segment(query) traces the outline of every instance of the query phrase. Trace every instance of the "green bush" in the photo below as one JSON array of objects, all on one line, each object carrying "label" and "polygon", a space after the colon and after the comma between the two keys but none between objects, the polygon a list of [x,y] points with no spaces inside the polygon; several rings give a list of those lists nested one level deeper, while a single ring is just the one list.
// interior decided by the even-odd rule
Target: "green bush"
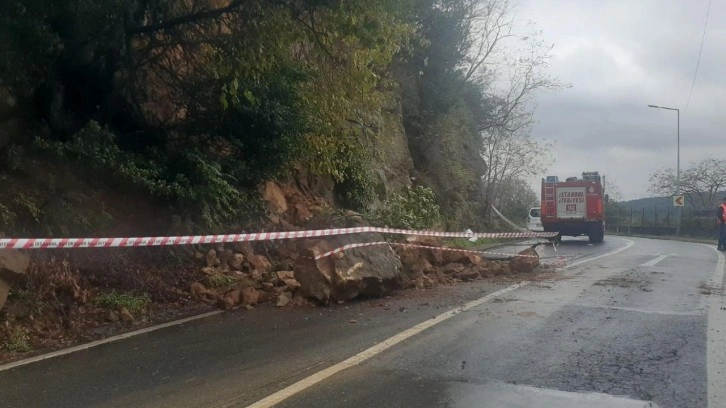
[{"label": "green bush", "polygon": [[184,218],[192,219],[205,227],[215,227],[227,220],[233,219],[245,207],[241,206],[241,193],[234,185],[234,179],[228,174],[223,172],[220,164],[204,157],[192,149],[184,153],[165,155],[163,159],[156,161],[120,148],[113,133],[107,128],[101,126],[92,120],[67,143],[39,138],[35,140],[35,147],[55,159],[67,162],[94,181],[114,187],[120,187],[142,192],[177,208]]},{"label": "green bush", "polygon": [[113,292],[102,294],[95,299],[95,303],[103,307],[111,309],[117,309],[124,306],[130,313],[137,313],[145,309],[150,301],[149,295],[143,294],[139,295],[131,292],[121,293],[114,291]]},{"label": "green bush", "polygon": [[382,207],[373,213],[371,221],[378,225],[396,228],[413,229],[417,230],[430,228],[440,221],[440,208],[436,201],[435,193],[430,188],[419,186],[405,189],[401,194],[393,194],[383,203]]},{"label": "green bush", "polygon": [[27,334],[22,328],[16,327],[9,332],[7,340],[3,344],[3,346],[7,351],[21,353],[25,353],[29,352],[33,349],[30,344],[29,336]]},{"label": "green bush", "polygon": [[222,274],[215,274],[208,277],[207,280],[208,286],[214,288],[218,288],[227,286],[231,285],[235,281],[234,277],[228,275]]}]

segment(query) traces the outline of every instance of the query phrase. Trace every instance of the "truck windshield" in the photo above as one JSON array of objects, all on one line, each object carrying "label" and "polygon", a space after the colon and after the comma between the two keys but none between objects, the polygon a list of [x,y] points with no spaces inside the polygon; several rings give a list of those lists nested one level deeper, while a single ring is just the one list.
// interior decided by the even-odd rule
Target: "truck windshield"
[{"label": "truck windshield", "polygon": [[530,210],[530,216],[536,218],[540,218],[541,216],[540,212],[541,214],[540,208],[534,208]]}]

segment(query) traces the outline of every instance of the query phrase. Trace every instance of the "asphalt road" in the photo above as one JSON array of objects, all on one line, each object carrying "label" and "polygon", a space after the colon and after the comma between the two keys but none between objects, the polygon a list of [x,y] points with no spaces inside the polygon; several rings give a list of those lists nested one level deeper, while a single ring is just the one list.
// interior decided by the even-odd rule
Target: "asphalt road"
[{"label": "asphalt road", "polygon": [[266,308],[228,313],[0,372],[0,407],[184,407],[269,406],[268,402],[278,402],[281,407],[397,407],[426,406],[457,407],[726,407],[726,310],[722,297],[723,256],[701,244],[609,237],[602,245],[591,245],[582,240],[565,240],[555,254],[551,246],[541,249],[545,259],[567,256],[569,268],[519,287],[512,281],[463,284],[321,309],[277,310]]}]

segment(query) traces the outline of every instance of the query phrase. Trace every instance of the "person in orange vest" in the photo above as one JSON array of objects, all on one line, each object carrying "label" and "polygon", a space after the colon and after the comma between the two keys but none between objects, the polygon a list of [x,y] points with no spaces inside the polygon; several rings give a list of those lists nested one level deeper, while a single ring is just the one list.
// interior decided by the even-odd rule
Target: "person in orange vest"
[{"label": "person in orange vest", "polygon": [[719,231],[718,250],[726,251],[726,197],[724,197],[723,202],[717,209],[717,215],[719,227]]}]

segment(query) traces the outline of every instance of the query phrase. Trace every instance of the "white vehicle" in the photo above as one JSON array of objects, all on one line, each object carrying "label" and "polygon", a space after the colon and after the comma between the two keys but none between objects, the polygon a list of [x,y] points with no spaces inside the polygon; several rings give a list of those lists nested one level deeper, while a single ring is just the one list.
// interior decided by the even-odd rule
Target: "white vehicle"
[{"label": "white vehicle", "polygon": [[544,231],[542,224],[541,219],[541,207],[534,207],[529,210],[527,221],[527,229],[531,231]]}]

